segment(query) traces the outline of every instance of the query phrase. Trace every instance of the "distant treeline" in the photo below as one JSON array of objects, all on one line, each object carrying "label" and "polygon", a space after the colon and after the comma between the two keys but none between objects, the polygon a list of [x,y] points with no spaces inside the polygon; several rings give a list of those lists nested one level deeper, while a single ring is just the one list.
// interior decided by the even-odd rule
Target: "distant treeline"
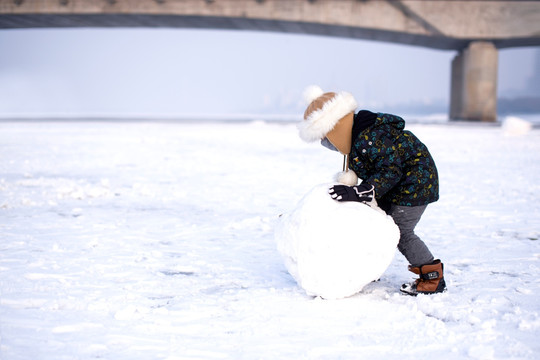
[{"label": "distant treeline", "polygon": [[540,97],[521,97],[517,98],[498,98],[497,111],[499,114],[518,113],[540,113]]},{"label": "distant treeline", "polygon": [[[518,113],[525,114],[540,114],[540,97],[530,96],[531,97],[498,98],[497,109],[497,114],[514,114]],[[444,101],[440,100],[429,103],[415,102],[386,106],[381,107],[385,110],[377,110],[377,111],[401,113],[427,114],[434,113],[447,113],[450,105]]]}]

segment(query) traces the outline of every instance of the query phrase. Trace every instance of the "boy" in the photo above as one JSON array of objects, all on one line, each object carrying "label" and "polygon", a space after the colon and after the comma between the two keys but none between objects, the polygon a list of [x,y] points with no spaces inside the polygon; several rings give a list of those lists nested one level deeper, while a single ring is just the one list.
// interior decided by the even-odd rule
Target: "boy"
[{"label": "boy", "polygon": [[[435,164],[426,146],[412,132],[404,130],[405,123],[402,118],[391,114],[375,113],[365,110],[354,113],[357,103],[350,93],[342,92],[338,93],[330,92],[324,93],[319,87],[312,87],[305,96],[310,103],[304,114],[304,121],[298,126],[301,139],[309,142],[320,140],[323,146],[341,153],[346,156],[346,165],[350,170],[344,172],[338,181],[346,185],[333,185],[329,190],[330,196],[337,201],[355,201],[369,203],[375,198],[380,208],[393,218],[400,231],[399,250],[409,262],[409,270],[420,277],[410,284],[403,284],[400,290],[404,293],[411,295],[440,293],[446,290],[443,272],[443,265],[440,260],[436,260],[426,245],[413,231],[428,204],[438,200],[438,176]],[[356,186],[358,177],[363,181]]]}]

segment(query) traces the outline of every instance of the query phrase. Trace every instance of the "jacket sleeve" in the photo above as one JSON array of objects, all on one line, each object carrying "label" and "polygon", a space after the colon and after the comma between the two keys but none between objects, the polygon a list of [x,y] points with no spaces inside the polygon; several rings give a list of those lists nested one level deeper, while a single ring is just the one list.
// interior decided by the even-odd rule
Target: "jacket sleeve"
[{"label": "jacket sleeve", "polygon": [[389,191],[398,184],[402,176],[402,164],[396,148],[391,138],[381,132],[372,140],[370,146],[366,150],[371,169],[370,176],[363,181],[374,186],[376,198],[381,198]]}]

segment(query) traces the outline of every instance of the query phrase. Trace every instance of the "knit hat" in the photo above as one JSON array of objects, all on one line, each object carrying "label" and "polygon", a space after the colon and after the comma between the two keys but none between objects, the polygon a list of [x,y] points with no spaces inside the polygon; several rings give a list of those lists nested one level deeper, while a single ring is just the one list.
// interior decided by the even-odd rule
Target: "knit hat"
[{"label": "knit hat", "polygon": [[303,95],[309,104],[304,114],[304,120],[298,126],[300,138],[307,142],[312,142],[323,139],[325,137],[343,154],[349,154],[351,149],[351,135],[354,116],[354,111],[357,106],[357,102],[351,94],[346,92],[324,92],[319,86],[312,86],[307,88]]},{"label": "knit hat", "polygon": [[306,89],[304,93],[304,98],[309,104],[304,114],[304,120],[298,126],[300,138],[307,142],[312,142],[326,138],[338,149],[341,154],[345,155],[344,168],[342,173],[337,174],[336,180],[347,185],[355,185],[358,179],[352,170],[348,170],[348,155],[351,151],[352,137],[352,130],[354,119],[354,112],[357,106],[357,102],[351,94],[347,92],[324,92],[319,86],[311,86]]}]

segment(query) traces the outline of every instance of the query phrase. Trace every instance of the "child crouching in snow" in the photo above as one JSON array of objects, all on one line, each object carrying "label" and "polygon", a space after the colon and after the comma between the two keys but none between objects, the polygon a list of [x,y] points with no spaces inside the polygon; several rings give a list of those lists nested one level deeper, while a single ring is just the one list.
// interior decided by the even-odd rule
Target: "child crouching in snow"
[{"label": "child crouching in snow", "polygon": [[[409,270],[420,277],[412,283],[402,285],[401,291],[410,295],[440,293],[447,289],[443,275],[443,265],[440,260],[436,260],[426,245],[413,231],[428,204],[438,200],[438,176],[435,164],[426,146],[412,132],[404,130],[405,123],[402,118],[391,114],[378,113],[362,110],[355,114],[357,103],[351,94],[344,92],[323,92],[319,87],[312,87],[305,95],[310,103],[304,114],[304,121],[299,125],[300,137],[309,142],[320,140],[323,146],[345,155],[347,171],[343,172],[337,181],[346,185],[334,185],[329,190],[330,197],[338,201],[355,201],[369,203],[375,198],[380,208],[393,218],[400,231],[399,250],[409,262]],[[363,181],[357,185],[359,177]]]}]

